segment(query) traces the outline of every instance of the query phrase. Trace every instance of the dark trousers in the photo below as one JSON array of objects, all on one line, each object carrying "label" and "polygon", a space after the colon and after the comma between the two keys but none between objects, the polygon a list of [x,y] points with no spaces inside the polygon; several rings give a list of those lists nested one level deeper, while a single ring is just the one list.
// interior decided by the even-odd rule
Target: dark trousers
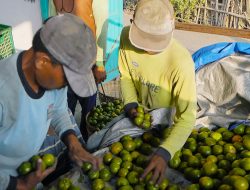
[{"label": "dark trousers", "polygon": [[85,97],[80,97],[75,94],[71,88],[68,88],[68,106],[73,114],[73,115],[75,114],[75,110],[77,102],[78,100],[81,106],[81,115],[80,130],[84,140],[87,142],[88,136],[87,130],[86,127],[86,116],[88,112],[96,106],[96,100],[97,94],[91,95],[93,96]]}]

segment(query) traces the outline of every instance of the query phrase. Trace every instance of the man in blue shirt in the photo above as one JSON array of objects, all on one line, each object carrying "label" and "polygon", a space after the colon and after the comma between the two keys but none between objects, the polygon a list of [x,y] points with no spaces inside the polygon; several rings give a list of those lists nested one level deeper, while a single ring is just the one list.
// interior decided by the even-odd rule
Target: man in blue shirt
[{"label": "man in blue shirt", "polygon": [[100,158],[93,156],[84,149],[78,139],[76,130],[68,112],[67,99],[67,86],[68,84],[77,95],[82,96],[87,92],[94,94],[97,90],[91,68],[95,61],[96,51],[95,39],[90,29],[76,16],[69,14],[64,14],[49,19],[42,28],[38,31],[34,37],[32,46],[29,50],[18,53],[6,59],[0,61],[0,164],[0,190],[11,189],[32,189],[55,169],[53,168],[42,171],[41,160],[39,160],[37,170],[23,177],[19,177],[16,170],[21,163],[28,160],[34,155],[39,153],[41,147],[56,148],[56,156],[65,147],[60,143],[54,141],[55,146],[47,141],[47,133],[50,126],[53,127],[54,131],[67,147],[69,156],[72,160],[80,165],[84,161],[90,161],[96,169],[100,166],[101,162]]}]

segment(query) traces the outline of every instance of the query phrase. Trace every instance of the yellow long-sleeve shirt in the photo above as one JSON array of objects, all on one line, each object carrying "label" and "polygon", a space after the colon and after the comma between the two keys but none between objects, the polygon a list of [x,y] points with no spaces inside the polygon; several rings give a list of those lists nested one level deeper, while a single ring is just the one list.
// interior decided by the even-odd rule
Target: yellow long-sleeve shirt
[{"label": "yellow long-sleeve shirt", "polygon": [[168,107],[176,107],[176,112],[170,136],[162,143],[161,147],[168,151],[172,157],[176,151],[178,151],[184,144],[191,132],[195,123],[196,113],[196,91],[194,65],[192,58],[187,50],[173,38],[166,50],[158,54],[150,55],[146,52],[135,47],[129,42],[129,27],[125,27],[122,32],[121,36],[119,58],[119,68],[121,76],[121,88],[125,104],[134,103],[138,103],[150,109]]}]

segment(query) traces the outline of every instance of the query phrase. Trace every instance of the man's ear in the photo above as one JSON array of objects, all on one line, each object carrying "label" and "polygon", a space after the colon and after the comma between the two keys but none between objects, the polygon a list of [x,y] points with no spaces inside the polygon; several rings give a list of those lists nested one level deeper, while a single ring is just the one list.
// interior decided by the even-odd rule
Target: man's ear
[{"label": "man's ear", "polygon": [[49,65],[47,64],[51,64],[50,58],[47,56],[48,55],[42,52],[37,52],[36,55],[35,66],[37,69],[41,69],[47,66]]}]

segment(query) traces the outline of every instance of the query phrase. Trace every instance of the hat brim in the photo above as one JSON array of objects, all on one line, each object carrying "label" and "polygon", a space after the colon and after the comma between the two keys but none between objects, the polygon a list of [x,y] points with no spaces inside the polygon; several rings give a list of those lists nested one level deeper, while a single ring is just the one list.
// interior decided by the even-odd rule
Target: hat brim
[{"label": "hat brim", "polygon": [[91,70],[87,73],[87,72],[83,74],[77,73],[69,69],[68,67],[64,66],[63,65],[64,72],[68,81],[69,84],[72,89],[76,94],[77,95],[81,97],[86,97],[91,96],[96,93],[97,89],[95,81],[93,74]]},{"label": "hat brim", "polygon": [[130,41],[132,44],[133,45],[138,48],[141,49],[148,51],[157,52],[161,52],[165,50],[172,39],[173,31],[163,35],[153,35],[145,32],[141,30],[133,23],[132,24],[130,27],[129,36]]}]

